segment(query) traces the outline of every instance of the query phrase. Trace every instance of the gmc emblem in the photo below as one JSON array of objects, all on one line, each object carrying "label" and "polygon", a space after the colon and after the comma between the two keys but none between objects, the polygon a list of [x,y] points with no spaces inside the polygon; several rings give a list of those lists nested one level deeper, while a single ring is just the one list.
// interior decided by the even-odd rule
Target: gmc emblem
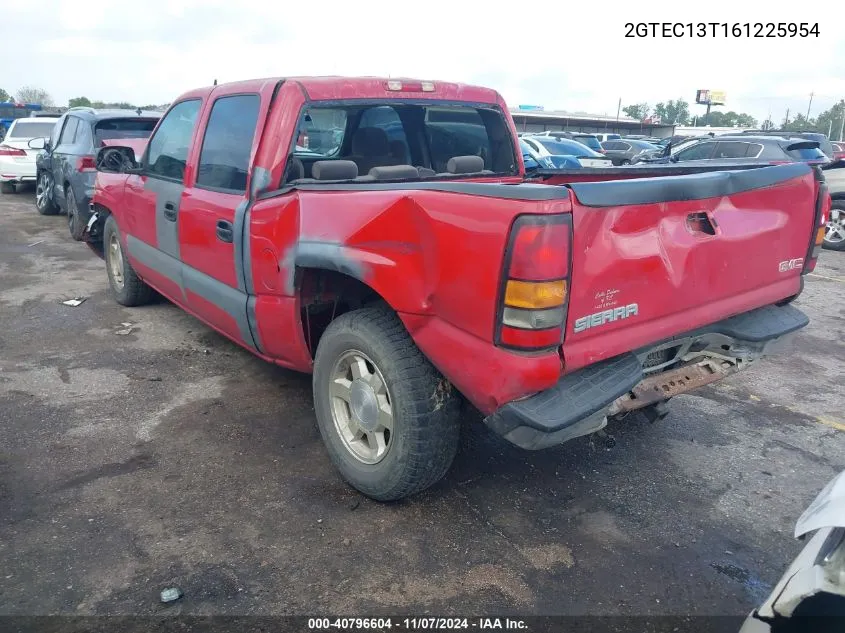
[{"label": "gmc emblem", "polygon": [[779,263],[779,272],[787,272],[796,269],[802,268],[804,263],[804,258],[796,258],[789,260],[783,261]]}]

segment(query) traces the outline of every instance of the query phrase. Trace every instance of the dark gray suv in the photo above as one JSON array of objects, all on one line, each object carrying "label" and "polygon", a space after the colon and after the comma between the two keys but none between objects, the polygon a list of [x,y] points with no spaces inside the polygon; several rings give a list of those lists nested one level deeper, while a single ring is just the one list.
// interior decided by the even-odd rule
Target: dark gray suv
[{"label": "dark gray suv", "polygon": [[36,209],[43,215],[51,215],[63,211],[67,214],[70,233],[74,239],[81,240],[90,216],[89,205],[93,191],[96,175],[94,160],[96,153],[102,146],[118,141],[122,145],[132,145],[131,139],[148,139],[162,113],[138,110],[96,110],[92,108],[83,107],[69,109],[57,122],[49,138],[32,140],[30,148],[43,150],[36,159]]}]

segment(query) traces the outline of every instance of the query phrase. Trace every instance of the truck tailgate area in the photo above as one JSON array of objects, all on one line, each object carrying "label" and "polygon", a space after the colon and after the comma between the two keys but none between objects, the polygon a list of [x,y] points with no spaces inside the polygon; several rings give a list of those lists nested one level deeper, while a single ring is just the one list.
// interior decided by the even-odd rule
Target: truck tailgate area
[{"label": "truck tailgate area", "polygon": [[815,179],[811,167],[798,163],[757,169],[604,182],[572,184],[574,238],[568,316],[563,352],[568,372],[793,296],[800,291],[803,260],[810,245],[815,215]]}]

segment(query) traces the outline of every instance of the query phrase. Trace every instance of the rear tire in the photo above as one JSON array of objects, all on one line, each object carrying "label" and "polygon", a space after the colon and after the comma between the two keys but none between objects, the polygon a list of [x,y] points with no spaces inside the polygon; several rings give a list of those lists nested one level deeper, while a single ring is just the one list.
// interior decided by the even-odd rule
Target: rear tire
[{"label": "rear tire", "polygon": [[0,193],[7,194],[12,194],[16,193],[17,189],[15,184],[10,182],[0,182]]},{"label": "rear tire", "polygon": [[53,199],[53,193],[54,183],[51,175],[46,171],[39,174],[36,186],[36,207],[40,215],[54,215],[58,213],[59,209]]},{"label": "rear tire", "polygon": [[105,222],[103,239],[104,255],[109,283],[114,297],[118,304],[129,307],[143,305],[149,303],[153,296],[153,289],[142,281],[137,275],[123,252],[123,243],[115,219],[110,215]]},{"label": "rear tire", "polygon": [[821,246],[825,249],[839,251],[845,250],[845,200],[834,200],[832,204],[831,215],[827,223],[824,240]]},{"label": "rear tire", "polygon": [[631,161],[626,159],[623,159],[620,163],[622,166],[631,164]]},{"label": "rear tire", "polygon": [[72,238],[77,241],[82,241],[86,227],[85,223],[80,216],[78,207],[72,187],[68,186],[66,195],[68,226]]},{"label": "rear tire", "polygon": [[416,346],[396,314],[386,307],[369,307],[343,314],[330,324],[320,339],[314,364],[313,385],[315,410],[319,430],[333,463],[347,482],[364,494],[379,501],[398,500],[421,491],[439,481],[450,467],[458,448],[460,431],[458,412],[460,399],[451,386],[428,361]]}]

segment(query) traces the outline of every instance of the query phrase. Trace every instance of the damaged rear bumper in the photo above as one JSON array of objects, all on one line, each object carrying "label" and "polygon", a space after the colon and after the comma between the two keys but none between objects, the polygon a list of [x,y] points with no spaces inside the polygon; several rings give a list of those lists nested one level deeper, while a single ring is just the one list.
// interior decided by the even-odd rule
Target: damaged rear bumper
[{"label": "damaged rear bumper", "polygon": [[524,399],[508,403],[485,419],[487,425],[510,442],[529,450],[546,448],[599,430],[607,424],[607,417],[638,409],[713,382],[742,369],[755,360],[776,350],[787,336],[806,326],[810,322],[805,313],[790,305],[759,308],[675,337],[654,346],[605,360],[567,375],[551,388]]}]

